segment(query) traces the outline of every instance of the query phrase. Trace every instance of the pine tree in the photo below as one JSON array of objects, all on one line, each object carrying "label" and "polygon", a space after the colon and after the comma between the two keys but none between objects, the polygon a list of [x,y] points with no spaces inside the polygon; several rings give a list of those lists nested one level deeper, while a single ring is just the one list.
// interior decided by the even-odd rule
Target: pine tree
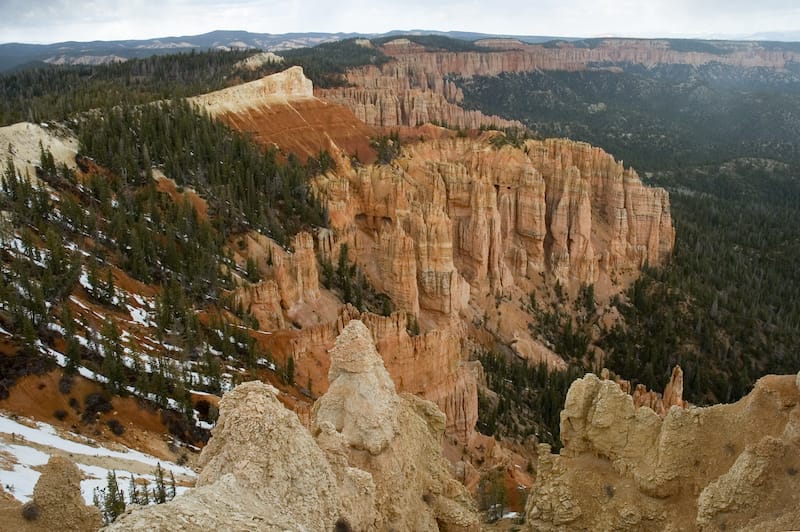
[{"label": "pine tree", "polygon": [[129,504],[140,504],[138,492],[139,491],[136,486],[135,481],[135,477],[131,472],[128,494]]},{"label": "pine tree", "polygon": [[168,499],[170,500],[174,499],[174,498],[176,494],[176,484],[173,472],[171,470],[170,473],[170,483],[167,492]]},{"label": "pine tree", "polygon": [[159,461],[157,465],[154,476],[156,485],[153,489],[152,494],[153,501],[157,504],[162,504],[166,502],[167,498],[167,492],[164,479],[164,473]]},{"label": "pine tree", "polygon": [[124,494],[118,485],[115,470],[108,471],[106,488],[101,489],[95,488],[93,496],[93,503],[100,509],[104,522],[107,524],[114,522],[118,516],[124,512],[125,508]]}]

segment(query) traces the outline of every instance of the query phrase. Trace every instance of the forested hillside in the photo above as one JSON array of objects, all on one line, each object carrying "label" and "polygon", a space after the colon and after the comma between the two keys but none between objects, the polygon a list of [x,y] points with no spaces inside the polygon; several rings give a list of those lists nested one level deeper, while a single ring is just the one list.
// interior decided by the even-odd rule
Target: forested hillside
[{"label": "forested hillside", "polygon": [[712,63],[698,67],[683,65],[659,65],[648,68],[638,65],[598,65],[596,69],[573,72],[557,71],[541,71],[457,80],[465,95],[464,106],[519,121],[546,137],[568,137],[602,147],[638,170],[661,170],[724,161],[739,157],[761,157],[796,163],[800,162],[800,149],[796,140],[800,135],[800,65],[785,71],[763,68],[748,69]]},{"label": "forested hillside", "polygon": [[[668,189],[677,233],[674,256],[666,268],[649,268],[615,304],[624,320],[614,327],[597,329],[598,320],[556,302],[554,308],[537,311],[537,334],[570,362],[569,372],[596,371],[603,365],[624,378],[661,391],[676,363],[685,370],[684,397],[697,405],[735,401],[748,392],[757,378],[767,373],[793,373],[800,367],[800,285],[797,265],[800,258],[800,143],[800,77],[797,70],[744,69],[712,64],[705,67],[606,65],[616,67],[576,72],[545,71],[461,80],[466,106],[520,120],[543,136],[568,136],[600,145],[646,175],[646,182]],[[491,388],[503,393],[505,403],[483,410],[484,423],[508,435],[521,435],[546,425],[557,436],[557,416],[547,420],[549,403],[562,404],[568,385],[553,377],[544,380],[536,368],[526,370],[520,362],[508,361],[487,365]],[[538,381],[538,390],[515,395],[511,391]],[[523,422],[516,412],[531,412],[537,423]],[[598,360],[592,345],[599,347],[604,357]],[[549,398],[556,387],[559,398]]]},{"label": "forested hillside", "polygon": [[[274,151],[265,151],[240,134],[197,112],[186,103],[178,102],[133,108],[125,106],[95,112],[74,123],[81,142],[78,172],[57,163],[44,147],[40,152],[39,184],[34,184],[9,161],[3,174],[1,204],[4,211],[0,319],[14,356],[2,356],[3,372],[0,395],[6,398],[17,377],[51,370],[55,362],[65,367],[67,384],[76,373],[105,383],[112,394],[137,396],[174,411],[166,419],[175,435],[190,442],[208,437],[199,427],[188,390],[219,393],[248,372],[278,368],[253,337],[254,319],[231,297],[234,288],[260,280],[255,266],[235,262],[229,244],[236,235],[258,229],[286,247],[297,230],[326,224],[324,211],[306,188],[307,177],[319,170],[319,162],[312,159],[305,167],[292,157],[278,163]],[[86,409],[84,423],[92,423],[94,412]],[[291,367],[279,373],[291,383]],[[164,171],[174,180],[154,175]]]},{"label": "forested hillside", "polygon": [[378,50],[358,45],[354,39],[312,47],[279,52],[285,58],[283,63],[267,62],[256,68],[245,68],[238,62],[257,53],[257,50],[239,51],[215,51],[155,56],[106,65],[88,66],[44,66],[7,73],[0,77],[0,126],[22,121],[36,122],[67,119],[75,113],[122,104],[131,105],[146,103],[158,100],[194,96],[255,79],[297,65],[302,66],[317,87],[345,84],[343,74],[348,67],[385,62],[388,58]]}]

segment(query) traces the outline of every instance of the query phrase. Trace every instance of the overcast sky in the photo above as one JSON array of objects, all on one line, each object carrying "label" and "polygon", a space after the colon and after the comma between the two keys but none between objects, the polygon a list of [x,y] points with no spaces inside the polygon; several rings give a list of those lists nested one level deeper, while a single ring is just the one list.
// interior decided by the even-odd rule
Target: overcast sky
[{"label": "overcast sky", "polygon": [[243,30],[264,33],[311,32],[348,32],[379,33],[391,30],[430,29],[525,35],[582,36],[630,36],[743,37],[766,33],[797,33],[800,28],[800,1],[794,0],[420,0],[159,0],[0,0],[0,42],[50,43],[71,40],[81,41],[131,39],[200,34],[217,29]]}]

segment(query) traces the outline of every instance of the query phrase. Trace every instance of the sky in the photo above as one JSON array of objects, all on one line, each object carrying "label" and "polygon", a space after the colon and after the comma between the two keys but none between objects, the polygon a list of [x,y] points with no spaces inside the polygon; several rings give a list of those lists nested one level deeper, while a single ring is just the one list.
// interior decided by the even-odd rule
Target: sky
[{"label": "sky", "polygon": [[800,2],[793,0],[496,0],[490,2],[472,0],[167,0],[0,0],[0,42],[52,43],[73,40],[78,41],[136,39],[200,34],[219,29],[278,34],[292,32],[346,32],[381,33],[392,30],[422,29],[448,31],[468,31],[499,34],[580,37],[600,36],[742,38],[771,34],[779,39],[790,33],[792,39],[800,40]]}]

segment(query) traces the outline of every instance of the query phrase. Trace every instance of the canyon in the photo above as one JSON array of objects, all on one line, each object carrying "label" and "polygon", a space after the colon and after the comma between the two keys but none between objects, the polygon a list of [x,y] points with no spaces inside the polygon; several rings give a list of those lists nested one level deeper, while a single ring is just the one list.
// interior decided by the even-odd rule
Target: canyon
[{"label": "canyon", "polygon": [[[350,121],[331,129],[323,118],[340,106],[315,99],[301,69],[294,68],[284,73],[193,100],[202,108],[262,140],[275,137],[286,151],[296,144],[281,121],[241,121],[244,108],[251,115],[288,108],[313,130],[327,137],[305,152],[331,151],[336,167],[317,177],[312,188],[328,209],[331,228],[297,235],[289,252],[263,236],[249,235],[236,255],[239,265],[254,257],[264,278],[259,284],[239,289],[237,299],[257,317],[261,330],[274,332],[262,342],[279,361],[293,360],[297,383],[311,382],[316,393],[327,390],[328,350],[349,319],[360,318],[367,324],[398,388],[434,401],[447,416],[447,434],[462,445],[475,446],[486,440],[473,429],[477,420],[477,384],[469,357],[478,350],[510,345],[516,356],[559,369],[565,362],[531,335],[527,325],[532,319],[524,307],[531,293],[546,300],[552,286],[559,283],[573,297],[581,286],[592,285],[603,300],[621,291],[645,264],[658,265],[668,261],[675,239],[666,191],[644,186],[636,173],[597,147],[566,140],[526,140],[518,146],[504,143],[503,133],[488,132],[465,139],[443,129],[438,137],[404,145],[399,156],[389,164],[361,164],[333,139],[349,138]],[[392,299],[392,315],[381,316],[342,306],[320,282],[321,263],[336,264],[344,248],[373,288]],[[408,323],[418,323],[419,336],[413,334]]]},{"label": "canyon", "polygon": [[[621,294],[646,268],[670,263],[676,236],[667,190],[646,185],[636,171],[600,148],[572,140],[531,138],[520,123],[462,108],[463,95],[454,79],[542,69],[576,70],[614,67],[610,63],[700,65],[715,62],[744,67],[784,68],[800,59],[797,54],[744,44],[718,43],[725,53],[677,50],[667,41],[599,41],[596,46],[530,45],[508,40],[482,40],[477,51],[451,52],[397,39],[374,45],[392,59],[387,64],[348,69],[346,87],[316,88],[300,67],[188,100],[196,107],[287,159],[322,167],[307,187],[324,208],[326,227],[308,227],[281,243],[245,224],[224,242],[225,270],[235,280],[219,292],[231,300],[230,331],[243,331],[264,356],[247,369],[265,382],[239,383],[219,400],[219,418],[198,460],[201,472],[196,489],[164,505],[128,510],[110,530],[239,527],[243,529],[478,530],[480,518],[472,498],[488,472],[498,471],[511,489],[533,485],[524,514],[528,529],[662,529],[787,528],[798,524],[796,488],[800,376],[768,376],[760,380],[749,396],[735,403],[698,409],[683,399],[683,371],[676,366],[662,395],[646,389],[633,374],[617,376],[602,368],[603,351],[595,346],[584,354],[600,377],[589,374],[572,384],[561,417],[562,452],[537,444],[538,432],[504,443],[478,432],[479,394],[501,400],[489,387],[478,357],[489,352],[556,371],[573,363],[539,332],[538,307],[567,309],[570,326],[579,319],[578,299],[590,287],[598,322],[609,328],[620,321]],[[35,175],[39,141],[73,169],[78,140],[52,125],[19,124],[0,131],[15,163]],[[114,310],[150,347],[181,351],[149,332],[159,307],[149,288],[146,302]],[[191,197],[202,217],[211,217],[208,203],[155,168],[159,188],[174,199]],[[338,281],[357,287],[365,300],[350,299]],[[205,395],[208,408],[216,408],[218,398]],[[242,337],[218,333],[235,345]],[[110,267],[117,282],[127,277]]]},{"label": "canyon", "polygon": [[321,98],[350,107],[359,119],[370,125],[385,127],[414,127],[432,120],[453,127],[473,129],[481,127],[522,127],[520,122],[465,109],[460,105],[464,97],[454,78],[468,79],[477,76],[496,76],[503,73],[519,73],[536,71],[577,71],[591,69],[613,69],[620,64],[631,64],[649,68],[659,65],[681,65],[695,67],[712,63],[743,68],[766,68],[780,70],[800,61],[800,53],[787,49],[773,49],[760,43],[719,42],[709,46],[685,49],[675,48],[668,40],[602,39],[593,44],[561,42],[546,44],[528,44],[512,39],[488,39],[476,42],[475,51],[451,51],[423,46],[403,37],[386,42],[379,48],[393,60],[381,66],[367,66],[348,70],[347,77],[350,87],[315,89]]}]

